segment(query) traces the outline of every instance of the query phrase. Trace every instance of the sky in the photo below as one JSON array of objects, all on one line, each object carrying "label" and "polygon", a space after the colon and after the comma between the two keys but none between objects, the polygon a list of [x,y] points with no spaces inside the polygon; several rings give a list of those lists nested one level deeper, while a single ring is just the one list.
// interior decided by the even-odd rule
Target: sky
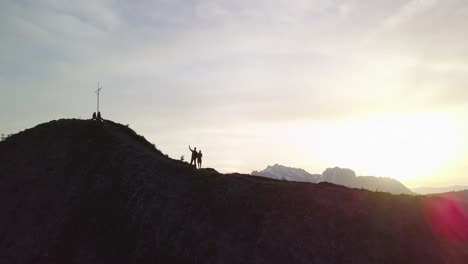
[{"label": "sky", "polygon": [[358,175],[392,177],[411,187],[468,184],[468,33],[468,2],[464,0],[206,0],[104,1],[2,0],[0,6],[0,133],[15,133],[43,122],[61,118],[90,118],[96,106],[97,81],[102,84],[101,109],[103,117],[130,126],[174,159],[189,158],[188,144],[204,152],[204,165],[225,172],[249,173],[276,163],[305,169],[312,173],[320,173],[328,167],[340,166],[354,169]]}]

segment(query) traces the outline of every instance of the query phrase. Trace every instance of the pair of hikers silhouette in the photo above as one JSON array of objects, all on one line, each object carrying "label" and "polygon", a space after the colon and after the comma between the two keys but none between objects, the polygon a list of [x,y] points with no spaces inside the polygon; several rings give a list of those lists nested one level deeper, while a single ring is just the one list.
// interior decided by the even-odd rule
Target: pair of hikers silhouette
[{"label": "pair of hikers silhouette", "polygon": [[203,156],[201,151],[200,149],[197,153],[197,148],[192,149],[189,144],[189,150],[192,152],[190,165],[194,164],[193,165],[198,168],[201,168],[202,164],[202,156]]},{"label": "pair of hikers silhouette", "polygon": [[98,111],[96,115],[96,112],[93,112],[92,119],[98,121],[102,122],[103,120],[102,116],[101,118],[101,113],[99,112]]}]

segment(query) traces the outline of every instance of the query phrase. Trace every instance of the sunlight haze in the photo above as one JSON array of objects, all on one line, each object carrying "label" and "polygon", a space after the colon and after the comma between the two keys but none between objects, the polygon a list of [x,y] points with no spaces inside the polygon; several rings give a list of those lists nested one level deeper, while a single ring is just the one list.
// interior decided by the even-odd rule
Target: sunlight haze
[{"label": "sunlight haze", "polygon": [[101,111],[104,118],[128,125],[174,159],[189,158],[188,144],[203,150],[204,165],[221,171],[250,173],[276,163],[305,169],[312,173],[322,173],[326,168],[338,166],[353,169],[358,175],[392,177],[410,187],[468,185],[468,1],[464,0],[363,0],[359,1],[315,0],[161,1],[53,1],[6,0],[0,3],[0,125],[0,132],[8,135],[57,118],[90,118],[95,109],[97,81],[102,84]]}]

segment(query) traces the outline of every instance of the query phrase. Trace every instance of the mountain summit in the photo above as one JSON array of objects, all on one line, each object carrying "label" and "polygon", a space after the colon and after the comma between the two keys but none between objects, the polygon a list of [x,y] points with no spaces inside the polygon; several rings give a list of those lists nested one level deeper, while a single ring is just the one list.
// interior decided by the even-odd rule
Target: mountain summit
[{"label": "mountain summit", "polygon": [[39,125],[15,135],[0,143],[0,263],[247,263],[466,263],[468,241],[466,208],[447,198],[385,194],[347,188],[328,183],[317,184],[288,182],[236,174],[224,175],[211,170],[197,170],[186,163],[168,158],[142,137],[126,126],[108,121],[102,123],[86,120],[59,120]]},{"label": "mountain summit", "polygon": [[311,174],[302,169],[286,167],[281,165],[276,164],[273,166],[268,166],[265,170],[259,171],[253,171],[251,175],[271,178],[281,180],[300,182],[307,182],[314,183],[327,182],[345,186],[351,188],[361,188],[373,191],[381,191],[396,194],[414,194],[407,187],[397,180],[390,178],[367,176],[357,176],[353,170],[347,169],[343,169],[338,167],[332,168],[328,168],[321,174]]},{"label": "mountain summit", "polygon": [[283,180],[301,182],[307,182],[316,183],[320,182],[321,176],[320,174],[311,174],[303,169],[295,168],[288,167],[277,164],[273,165],[274,166],[269,166],[265,169],[261,171],[253,171],[251,175],[266,177],[279,180]]}]

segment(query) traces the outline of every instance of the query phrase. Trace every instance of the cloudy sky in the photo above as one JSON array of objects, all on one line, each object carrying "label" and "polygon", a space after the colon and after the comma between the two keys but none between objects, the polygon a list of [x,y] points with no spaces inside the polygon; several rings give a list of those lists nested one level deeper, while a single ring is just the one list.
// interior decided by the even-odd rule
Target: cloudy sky
[{"label": "cloudy sky", "polygon": [[226,172],[251,172],[275,163],[304,168],[316,174],[331,166],[350,167],[359,174],[395,177],[410,186],[439,186],[468,183],[468,2],[463,0],[236,0],[72,1],[4,0],[0,2],[0,133],[14,133],[52,119],[90,117],[95,108],[95,89],[99,80],[103,87],[101,109],[104,117],[129,125],[172,157],[189,156],[187,145],[198,146],[204,153],[205,165]]}]

